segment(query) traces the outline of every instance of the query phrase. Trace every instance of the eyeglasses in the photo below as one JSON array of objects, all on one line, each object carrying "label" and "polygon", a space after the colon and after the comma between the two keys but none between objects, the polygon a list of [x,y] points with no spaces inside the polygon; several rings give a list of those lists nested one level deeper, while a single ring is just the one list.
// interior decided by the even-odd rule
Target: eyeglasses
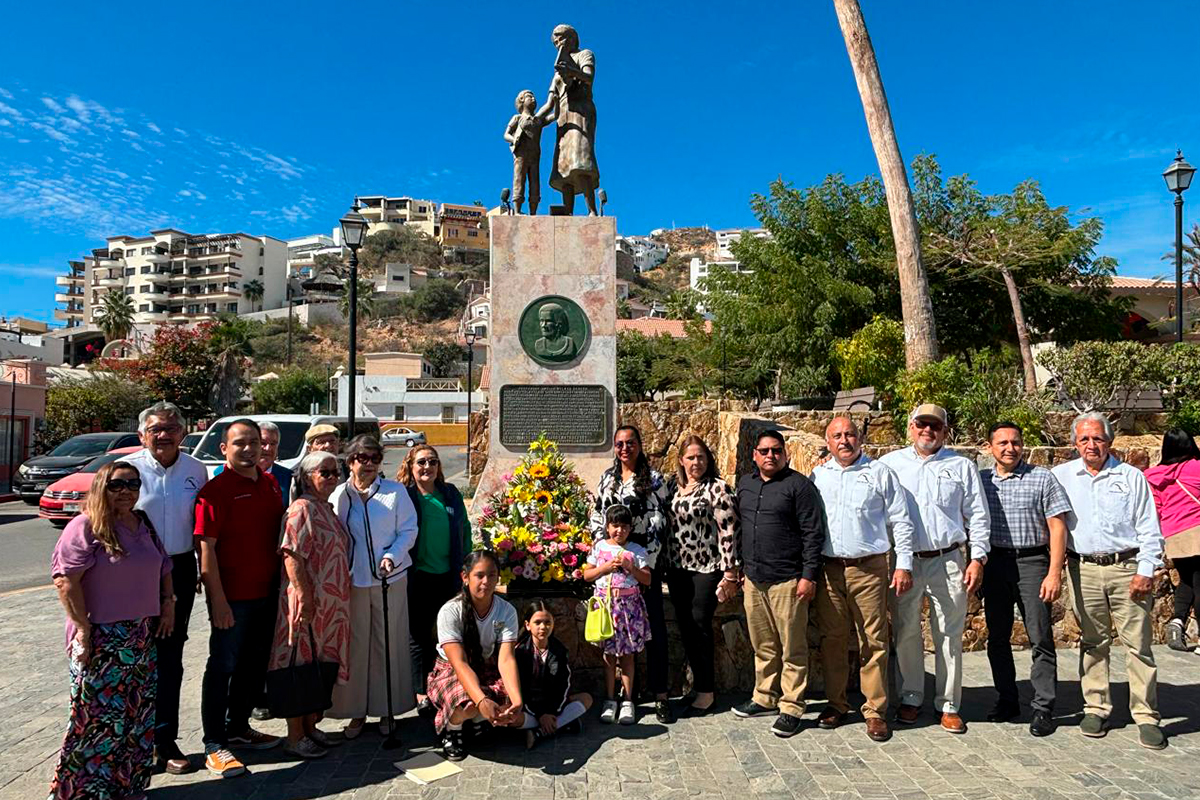
[{"label": "eyeglasses", "polygon": [[935,432],[942,430],[944,426],[939,420],[919,419],[915,419],[912,423],[917,429],[922,430],[927,428]]},{"label": "eyeglasses", "polygon": [[317,474],[324,478],[329,479],[339,478],[341,473],[337,470],[331,469],[321,469],[317,470]]},{"label": "eyeglasses", "polygon": [[180,432],[183,427],[177,424],[175,425],[158,426],[148,427],[145,431],[146,433],[153,436],[163,434],[174,434]]},{"label": "eyeglasses", "polygon": [[383,456],[380,454],[372,454],[360,453],[355,456],[354,460],[360,463],[380,464],[383,460]]},{"label": "eyeglasses", "polygon": [[414,461],[415,464],[422,467],[434,467],[438,466],[440,462],[439,458],[433,457],[418,459]]},{"label": "eyeglasses", "polygon": [[775,455],[782,455],[785,449],[781,447],[760,447],[755,449],[755,452],[762,456]]},{"label": "eyeglasses", "polygon": [[109,479],[106,483],[105,487],[107,491],[116,492],[124,490],[133,491],[139,491],[142,483],[139,477],[132,479]]},{"label": "eyeglasses", "polygon": [[627,440],[623,441],[619,441],[614,443],[614,449],[630,449],[635,448],[639,446],[637,442],[632,440]]}]

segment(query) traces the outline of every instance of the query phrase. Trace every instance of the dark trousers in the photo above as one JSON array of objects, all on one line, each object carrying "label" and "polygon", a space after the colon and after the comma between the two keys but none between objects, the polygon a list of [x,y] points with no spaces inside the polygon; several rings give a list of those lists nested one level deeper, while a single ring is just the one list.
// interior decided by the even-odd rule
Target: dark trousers
[{"label": "dark trousers", "polygon": [[664,612],[663,589],[663,578],[665,567],[659,566],[652,570],[650,584],[640,587],[647,610],[647,614],[651,632],[651,639],[646,646],[646,689],[655,696],[668,692],[668,669],[667,636]]},{"label": "dark trousers", "polygon": [[456,572],[437,574],[414,569],[407,571],[408,583],[409,642],[412,683],[415,693],[425,694],[427,678],[435,665],[437,654],[436,620],[439,611],[445,603],[461,591],[461,575]]},{"label": "dark trousers", "polygon": [[1186,624],[1190,612],[1194,607],[1197,621],[1200,624],[1200,555],[1172,560],[1174,565],[1180,576],[1180,583],[1174,589],[1174,611],[1173,618],[1180,620]]},{"label": "dark trousers", "polygon": [[172,556],[172,583],[176,597],[174,629],[171,635],[157,640],[158,664],[157,697],[155,711],[155,742],[159,747],[174,742],[178,737],[180,696],[183,677],[183,650],[188,637],[188,627],[196,596],[197,564],[195,551]]},{"label": "dark trousers", "polygon": [[1014,705],[1018,703],[1015,665],[1010,641],[1014,620],[1014,604],[1019,608],[1032,648],[1031,682],[1033,690],[1032,708],[1036,711],[1053,712],[1056,695],[1056,655],[1052,629],[1051,606],[1039,598],[1040,587],[1049,569],[1049,552],[1020,558],[994,547],[984,571],[983,594],[985,617],[988,630],[987,652],[995,685],[1001,703]]},{"label": "dark trousers", "polygon": [[274,633],[277,597],[229,602],[234,618],[234,626],[226,629],[211,628],[209,644],[209,655],[202,684],[201,711],[204,744],[226,746],[229,736],[242,734],[248,728],[251,710],[262,692]]},{"label": "dark trousers", "polygon": [[694,692],[707,693],[714,691],[714,646],[713,619],[718,603],[716,592],[723,576],[723,571],[707,572],[697,572],[681,569],[669,569],[665,575],[670,598],[675,610],[676,618],[687,660],[692,670]]}]

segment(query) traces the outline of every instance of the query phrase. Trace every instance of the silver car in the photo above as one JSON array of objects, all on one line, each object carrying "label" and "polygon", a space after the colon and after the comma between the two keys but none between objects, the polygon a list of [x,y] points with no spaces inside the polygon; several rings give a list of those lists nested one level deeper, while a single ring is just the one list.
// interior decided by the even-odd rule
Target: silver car
[{"label": "silver car", "polygon": [[426,436],[424,432],[420,431],[416,431],[406,427],[392,427],[383,431],[382,436],[382,442],[386,444],[396,444],[401,443],[410,448],[416,445],[426,443]]}]

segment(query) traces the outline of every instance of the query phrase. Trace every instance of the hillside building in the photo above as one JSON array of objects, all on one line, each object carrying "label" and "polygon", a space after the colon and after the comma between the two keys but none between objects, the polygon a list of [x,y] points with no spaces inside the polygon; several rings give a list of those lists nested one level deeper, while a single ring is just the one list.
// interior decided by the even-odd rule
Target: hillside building
[{"label": "hillside building", "polygon": [[639,273],[656,267],[667,259],[670,252],[669,244],[648,236],[618,236],[615,241],[618,252],[626,253],[632,259],[635,270]]},{"label": "hillside building", "polygon": [[403,227],[418,231],[437,239],[438,211],[437,203],[431,200],[418,199],[406,196],[392,197],[374,195],[359,195],[360,213],[368,220],[367,236],[386,230],[399,230]]},{"label": "hillside building", "polygon": [[732,244],[744,235],[748,235],[762,239],[770,239],[772,235],[764,228],[734,228],[715,231],[717,245],[716,256],[718,260],[730,260],[734,258],[731,248]]},{"label": "hillside building", "polygon": [[462,253],[487,254],[490,248],[489,230],[483,222],[488,210],[484,207],[472,205],[460,205],[444,203],[439,207],[438,218],[439,224],[437,238],[442,247],[444,255],[451,256]]}]

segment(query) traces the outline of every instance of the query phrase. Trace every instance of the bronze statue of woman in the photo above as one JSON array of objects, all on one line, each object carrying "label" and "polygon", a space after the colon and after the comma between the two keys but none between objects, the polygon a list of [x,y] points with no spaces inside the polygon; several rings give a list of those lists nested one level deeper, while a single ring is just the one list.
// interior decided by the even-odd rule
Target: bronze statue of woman
[{"label": "bronze statue of woman", "polygon": [[595,153],[596,110],[593,102],[592,87],[595,73],[594,54],[589,50],[580,50],[577,31],[569,25],[559,25],[552,31],[552,41],[558,51],[554,77],[548,91],[548,99],[537,116],[557,119],[557,133],[550,186],[560,192],[568,214],[573,213],[575,194],[583,194],[590,215],[596,215],[596,190],[599,183],[599,173]]}]

